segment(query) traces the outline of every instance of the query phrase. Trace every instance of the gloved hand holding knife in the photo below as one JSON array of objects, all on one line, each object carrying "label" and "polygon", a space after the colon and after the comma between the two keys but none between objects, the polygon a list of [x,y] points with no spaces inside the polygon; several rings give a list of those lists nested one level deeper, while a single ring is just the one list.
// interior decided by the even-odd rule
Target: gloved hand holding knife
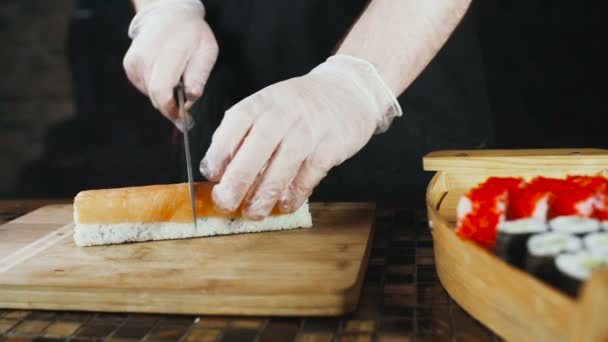
[{"label": "gloved hand holding knife", "polygon": [[182,130],[178,107],[174,97],[174,89],[182,77],[187,99],[184,108],[189,109],[200,96],[216,61],[219,49],[214,34],[204,19],[205,10],[201,2],[197,0],[151,0],[146,1],[134,1],[137,12],[130,25],[128,35],[134,40],[122,61],[128,78],[135,87],[148,97],[155,108]]},{"label": "gloved hand holding knife", "polygon": [[[211,145],[200,165],[200,172],[209,179],[218,182],[213,191],[213,200],[218,207],[227,211],[236,210],[243,202],[243,216],[253,219],[264,218],[276,204],[285,213],[293,212],[304,202],[330,169],[357,153],[374,135],[388,129],[393,119],[403,114],[395,96],[402,93],[426,66],[445,42],[468,8],[470,0],[438,1],[403,0],[372,0],[334,55],[304,75],[273,84],[244,99],[228,110],[213,137]],[[149,95],[154,106],[173,121],[177,116],[171,90],[183,73],[186,90],[193,99],[199,96],[217,56],[218,48],[210,29],[204,20],[204,8],[198,0],[135,0],[138,12],[129,30],[134,43],[125,57],[125,67],[130,80],[143,92]]]}]

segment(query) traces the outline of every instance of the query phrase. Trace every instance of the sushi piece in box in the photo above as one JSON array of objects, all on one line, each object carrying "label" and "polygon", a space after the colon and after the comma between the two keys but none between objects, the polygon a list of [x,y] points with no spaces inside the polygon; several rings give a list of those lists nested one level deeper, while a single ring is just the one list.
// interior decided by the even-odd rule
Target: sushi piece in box
[{"label": "sushi piece in box", "polygon": [[507,219],[497,226],[498,234],[496,244],[494,250],[497,256],[517,267],[523,268],[526,254],[526,244],[529,238],[534,234],[544,232],[548,230],[547,219],[547,215],[549,207],[553,199],[552,193],[548,190],[537,187],[535,183],[523,184],[516,188],[510,189],[508,200]]},{"label": "sushi piece in box", "polygon": [[596,219],[583,217],[575,215],[571,215],[569,216],[561,216],[554,218],[550,221],[550,226],[553,231],[576,235],[582,237],[590,233],[598,232],[600,228],[600,222]]},{"label": "sushi piece in box", "polygon": [[586,235],[583,240],[585,248],[595,255],[608,260],[608,232],[597,232],[599,233],[594,233]]},{"label": "sushi piece in box", "polygon": [[463,239],[474,241],[489,250],[505,261],[572,295],[576,295],[581,284],[595,268],[606,266],[608,253],[608,233],[601,230],[608,228],[608,180],[603,177],[589,176],[569,176],[564,179],[537,177],[528,182],[516,177],[491,177],[461,197],[457,210],[457,221],[456,234]]},{"label": "sushi piece in box", "polygon": [[580,237],[590,233],[600,230],[600,221],[597,217],[597,213],[602,206],[601,200],[602,194],[606,192],[607,186],[607,181],[602,177],[580,176],[569,176],[558,186],[554,186],[552,191],[555,195],[555,200],[552,204],[550,211],[550,225],[553,230],[566,233],[576,234]]},{"label": "sushi piece in box", "polygon": [[509,178],[491,177],[461,198],[457,207],[457,225],[456,234],[462,238],[472,240],[488,248],[493,248],[496,242],[497,228],[506,218],[509,189],[517,188],[525,181],[520,178]]},{"label": "sushi piece in box", "polygon": [[589,278],[594,270],[599,268],[608,266],[606,259],[596,255],[586,250],[582,250],[575,253],[563,253],[557,256],[555,260],[555,265],[557,270],[557,274],[555,278],[550,280],[551,284],[569,294],[576,297],[580,290],[582,283]]},{"label": "sushi piece in box", "polygon": [[583,246],[583,242],[581,238],[573,235],[557,232],[548,232],[540,234],[535,234],[527,241],[525,259],[525,270],[544,281],[549,282],[557,276],[557,269],[555,266],[555,258],[562,253],[573,253],[582,250]]}]

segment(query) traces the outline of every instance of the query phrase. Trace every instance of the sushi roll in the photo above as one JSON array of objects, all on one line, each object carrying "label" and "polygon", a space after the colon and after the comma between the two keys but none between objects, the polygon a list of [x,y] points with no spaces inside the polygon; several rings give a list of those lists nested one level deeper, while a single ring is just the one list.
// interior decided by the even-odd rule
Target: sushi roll
[{"label": "sushi roll", "polygon": [[590,233],[596,232],[600,230],[600,223],[597,219],[591,218],[572,215],[573,216],[559,216],[555,218],[550,221],[550,225],[552,230],[558,232],[569,234],[574,234],[580,237],[582,237]]},{"label": "sushi roll", "polygon": [[495,250],[495,254],[507,262],[519,268],[523,268],[526,254],[526,241],[534,234],[544,232],[548,230],[547,219],[547,215],[550,204],[552,200],[552,193],[546,189],[537,187],[532,184],[524,184],[524,185],[511,189],[509,193],[507,215],[507,220],[498,225],[498,233]]},{"label": "sushi roll", "polygon": [[539,190],[552,192],[555,195],[556,191],[564,187],[566,183],[567,183],[565,179],[550,178],[539,176],[533,179],[529,182],[529,186],[533,187]]},{"label": "sushi roll", "polygon": [[566,178],[566,182],[574,184],[580,187],[588,188],[594,190],[605,190],[608,186],[608,179],[602,176],[575,175],[570,175]]},{"label": "sushi roll", "polygon": [[608,232],[601,232],[589,234],[583,238],[585,248],[593,254],[604,259],[604,260],[608,260]]},{"label": "sushi roll", "polygon": [[566,180],[594,194],[595,199],[594,204],[594,210],[593,217],[599,220],[601,229],[608,230],[608,179],[601,176],[569,176]]},{"label": "sushi roll", "polygon": [[576,182],[569,182],[567,181],[556,187],[551,190],[555,195],[555,199],[552,205],[550,213],[551,217],[568,216],[578,216],[587,218],[593,216],[596,200],[596,192],[590,189],[590,188],[578,186]]},{"label": "sushi roll", "polygon": [[549,224],[554,231],[573,234],[580,236],[600,230],[600,221],[595,217],[598,200],[598,196],[603,186],[603,182],[593,177],[581,176],[570,176],[559,186],[552,190],[555,195],[555,199],[551,206],[550,215],[551,218]]},{"label": "sushi roll", "polygon": [[527,241],[526,248],[525,264],[524,269],[531,274],[546,282],[548,282],[557,275],[557,271],[554,261],[556,256],[562,253],[573,253],[582,250],[583,246],[582,239],[573,235],[555,232],[547,232],[534,235]]},{"label": "sushi roll", "polygon": [[582,250],[575,253],[564,253],[557,256],[555,260],[555,264],[557,271],[557,276],[553,280],[552,285],[575,297],[577,296],[580,290],[582,283],[590,277],[593,270],[608,266],[605,259],[599,257],[586,250]]},{"label": "sushi roll", "polygon": [[498,234],[494,252],[500,258],[516,267],[523,269],[526,253],[526,243],[531,236],[538,233],[546,232],[548,228],[547,224],[536,218],[526,218],[510,221],[506,221],[498,226]]},{"label": "sushi roll", "polygon": [[508,220],[529,219],[533,219],[545,223],[547,220],[549,209],[554,200],[554,196],[550,189],[539,186],[534,181],[532,182],[510,190],[509,194],[508,213]]},{"label": "sushi roll", "polygon": [[608,230],[608,187],[603,187],[599,192],[596,197],[595,210],[595,215],[600,222],[601,228],[604,230]]},{"label": "sushi roll", "polygon": [[490,248],[494,248],[496,241],[498,226],[506,219],[509,191],[520,186],[525,183],[522,178],[502,177],[490,177],[483,183],[469,192],[460,199],[457,209],[457,221],[456,234],[461,238],[475,241],[485,247]]},{"label": "sushi roll", "polygon": [[509,190],[517,188],[525,184],[523,178],[507,177],[490,177],[484,182],[480,184],[461,197],[457,207],[457,216],[459,224],[467,216],[483,211],[491,210],[502,214],[506,214],[506,201],[508,198]]},{"label": "sushi roll", "polygon": [[601,229],[607,231],[608,231],[608,188],[597,195],[597,198],[595,210],[595,215],[600,222]]}]

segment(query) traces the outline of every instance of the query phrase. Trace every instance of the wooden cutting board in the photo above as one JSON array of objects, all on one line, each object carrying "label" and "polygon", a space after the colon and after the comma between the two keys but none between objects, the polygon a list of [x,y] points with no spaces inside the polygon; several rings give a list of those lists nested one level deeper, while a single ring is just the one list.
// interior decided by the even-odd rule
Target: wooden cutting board
[{"label": "wooden cutting board", "polygon": [[375,206],[367,203],[312,203],[313,227],[283,231],[93,247],[77,247],[73,241],[72,205],[45,206],[0,227],[0,308],[196,314],[255,315],[340,315],[353,311],[357,304],[369,252]]}]

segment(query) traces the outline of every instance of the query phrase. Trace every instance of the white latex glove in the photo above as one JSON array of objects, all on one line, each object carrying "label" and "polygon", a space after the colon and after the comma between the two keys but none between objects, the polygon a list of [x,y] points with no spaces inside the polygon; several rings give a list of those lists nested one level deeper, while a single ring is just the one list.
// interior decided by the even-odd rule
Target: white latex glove
[{"label": "white latex glove", "polygon": [[350,56],[338,55],[330,58],[306,75],[286,80],[272,85],[246,98],[228,110],[213,136],[211,145],[200,165],[200,172],[209,179],[220,182],[213,189],[213,200],[218,208],[228,211],[235,211],[243,201],[243,216],[252,219],[259,219],[267,216],[278,202],[280,211],[286,214],[295,211],[302,205],[329,170],[355,154],[367,143],[373,134],[383,132],[390,126],[392,119],[402,113],[396,98],[372,65],[366,61]]},{"label": "white latex glove", "polygon": [[219,49],[215,38],[210,28],[204,20],[205,10],[200,0],[158,0],[143,6],[132,20],[128,32],[133,41],[123,60],[124,68],[129,79],[142,93],[148,95],[154,107],[183,131],[178,109],[174,99],[173,90],[182,75],[188,100],[185,107],[190,108],[193,102],[202,95],[203,88],[216,61]]}]

